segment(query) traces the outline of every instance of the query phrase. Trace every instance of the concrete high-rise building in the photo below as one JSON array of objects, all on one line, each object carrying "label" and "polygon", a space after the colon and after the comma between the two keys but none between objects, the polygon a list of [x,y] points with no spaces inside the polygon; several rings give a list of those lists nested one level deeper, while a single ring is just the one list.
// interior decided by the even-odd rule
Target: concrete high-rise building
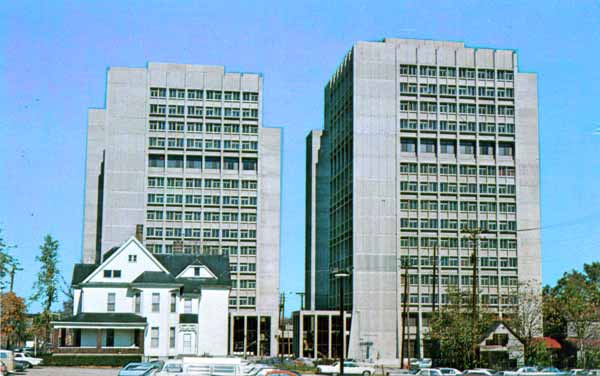
[{"label": "concrete high-rise building", "polygon": [[230,301],[230,353],[275,355],[277,347],[275,336],[278,325],[279,248],[280,228],[280,179],[281,129],[262,127],[262,76],[254,73],[229,73],[219,66],[149,63],[146,68],[112,68],[108,70],[105,108],[89,110],[88,128],[83,255],[83,263],[99,262],[103,254],[135,234],[142,240],[146,248],[156,254],[224,254],[229,256],[232,282]]},{"label": "concrete high-rise building", "polygon": [[[540,254],[539,161],[536,74],[518,72],[516,50],[471,48],[457,42],[399,39],[385,39],[379,42],[358,42],[353,46],[324,89],[324,130],[311,132],[307,139],[307,178],[306,307],[312,310],[336,310],[339,304],[339,283],[346,283],[345,307],[352,314],[348,350],[350,358],[397,358],[401,349],[404,291],[403,275],[407,264],[408,341],[405,355],[416,357],[423,354],[427,318],[436,305],[447,303],[450,288],[471,290],[473,269],[471,262],[473,247],[467,230],[484,229],[477,241],[479,302],[500,314],[514,308],[515,286],[527,282],[537,289],[541,283]],[[330,271],[341,268],[351,270],[351,278],[335,279]],[[438,288],[434,288],[434,274],[439,279]]]}]

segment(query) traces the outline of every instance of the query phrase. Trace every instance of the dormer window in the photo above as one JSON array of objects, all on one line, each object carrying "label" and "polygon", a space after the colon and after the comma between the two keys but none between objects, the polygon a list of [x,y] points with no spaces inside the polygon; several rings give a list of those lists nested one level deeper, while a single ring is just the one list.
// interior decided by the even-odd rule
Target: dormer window
[{"label": "dormer window", "polygon": [[121,278],[121,270],[104,270],[103,272],[103,276],[106,278]]},{"label": "dormer window", "polygon": [[194,269],[194,276],[199,277],[200,275],[200,269],[201,271],[200,267],[196,267],[192,268]]},{"label": "dormer window", "polygon": [[130,263],[134,263],[137,262],[137,255],[131,254],[129,255],[128,256],[128,260]]}]

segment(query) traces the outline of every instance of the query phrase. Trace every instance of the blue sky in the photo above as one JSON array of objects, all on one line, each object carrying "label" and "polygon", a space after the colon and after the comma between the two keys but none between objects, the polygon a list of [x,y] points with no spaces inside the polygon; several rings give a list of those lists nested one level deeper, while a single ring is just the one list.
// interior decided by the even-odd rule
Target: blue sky
[{"label": "blue sky", "polygon": [[[439,1],[395,1],[384,2],[320,1],[263,1],[219,2],[153,1],[53,2],[4,1],[0,6],[0,110],[0,223],[5,239],[19,247],[14,252],[25,269],[16,276],[16,293],[29,297],[37,268],[34,259],[45,232],[60,240],[61,268],[69,281],[73,263],[80,261],[81,249],[87,108],[103,106],[107,66],[144,66],[147,61],[224,65],[228,71],[262,72],[264,76],[264,125],[284,127],[281,290],[291,293],[303,290],[305,136],[310,129],[322,127],[323,86],[354,42],[392,37],[462,40],[468,45],[518,49],[520,70],[538,72],[541,170],[543,282],[552,284],[563,272],[599,258],[600,238],[600,157],[600,114],[598,110],[600,94],[600,3],[596,1]],[[299,307],[298,296],[289,294],[289,309]],[[37,311],[40,305],[32,304],[29,309]]]}]

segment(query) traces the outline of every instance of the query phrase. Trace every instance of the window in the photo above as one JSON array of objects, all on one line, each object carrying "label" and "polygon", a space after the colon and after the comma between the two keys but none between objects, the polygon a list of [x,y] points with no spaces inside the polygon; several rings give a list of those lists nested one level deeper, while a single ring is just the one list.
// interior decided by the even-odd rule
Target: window
[{"label": "window", "polygon": [[443,154],[455,154],[456,150],[456,145],[455,141],[451,140],[441,140],[440,145],[440,152]]},{"label": "window", "polygon": [[[201,169],[202,167],[202,157],[200,156],[187,156],[186,159],[186,167],[192,169]],[[190,141],[189,138],[188,141]]]},{"label": "window", "polygon": [[164,155],[156,155],[150,154],[152,155],[149,155],[148,163],[148,167],[152,167],[163,168],[165,167],[165,159]]},{"label": "window", "polygon": [[215,91],[209,90],[207,91],[206,92],[206,99],[211,100],[221,100],[222,96],[222,92],[220,91]]},{"label": "window", "polygon": [[134,263],[137,262],[137,255],[128,255],[128,260],[130,263]]},{"label": "window", "polygon": [[121,276],[121,270],[104,270],[103,272],[103,276],[106,278],[120,278]]},{"label": "window", "polygon": [[257,169],[257,160],[252,158],[243,158],[242,160],[243,170],[246,171],[256,171]]},{"label": "window", "polygon": [[184,313],[192,313],[192,299],[190,298],[186,298],[184,301]]},{"label": "window", "polygon": [[206,157],[205,160],[205,168],[208,169],[220,169],[220,158],[216,157]]},{"label": "window", "polygon": [[243,101],[257,102],[258,100],[258,93],[252,92],[244,92],[242,96]]},{"label": "window", "polygon": [[494,144],[493,142],[481,141],[479,147],[479,154],[482,155],[493,156],[494,154]]},{"label": "window", "polygon": [[401,65],[400,68],[400,74],[403,75],[416,76],[417,72],[417,67],[414,65]]},{"label": "window", "polygon": [[134,296],[134,312],[137,313],[141,313],[141,295],[140,293],[136,293]]},{"label": "window", "polygon": [[175,348],[176,334],[176,328],[174,327],[170,327],[169,330],[169,347],[171,348]]},{"label": "window", "polygon": [[404,152],[416,153],[416,139],[410,138],[402,138],[401,141],[401,151]]},{"label": "window", "polygon": [[154,348],[158,348],[159,344],[159,328],[157,327],[152,327],[151,330],[151,347]]},{"label": "window", "polygon": [[171,293],[170,298],[170,312],[172,313],[176,313],[177,298],[177,294],[175,293]]},{"label": "window", "polygon": [[421,142],[421,147],[420,152],[423,153],[435,153],[436,144],[435,140],[426,139],[422,139]]},{"label": "window", "polygon": [[514,145],[511,143],[500,142],[499,145],[498,152],[500,156],[508,156],[512,157],[514,154]]},{"label": "window", "polygon": [[473,141],[460,141],[460,153],[463,155],[467,155],[474,156],[475,154],[475,142]]},{"label": "window", "polygon": [[153,313],[160,312],[160,294],[158,293],[153,293],[152,296],[152,311]]},{"label": "window", "polygon": [[168,155],[167,163],[167,167],[170,168],[183,168],[183,156],[181,155]]},{"label": "window", "polygon": [[115,293],[108,293],[107,298],[107,312],[115,312],[115,297],[116,299]]},{"label": "window", "polygon": [[150,96],[156,98],[165,98],[166,96],[166,89],[164,88],[158,88],[154,87],[150,89]]}]

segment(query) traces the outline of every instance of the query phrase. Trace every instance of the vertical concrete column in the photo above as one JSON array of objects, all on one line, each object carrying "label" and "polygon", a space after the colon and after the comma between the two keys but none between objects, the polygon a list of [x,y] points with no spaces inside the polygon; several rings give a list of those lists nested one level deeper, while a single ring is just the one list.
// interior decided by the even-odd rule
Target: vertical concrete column
[{"label": "vertical concrete column", "polygon": [[318,316],[319,315],[315,314],[314,319],[314,339],[313,358],[316,359],[317,359],[318,355],[317,351],[318,343]]},{"label": "vertical concrete column", "polygon": [[303,332],[303,321],[304,315],[303,311],[300,311],[299,320],[299,357],[304,357],[303,350],[304,337]]},{"label": "vertical concrete column", "polygon": [[261,343],[261,314],[257,315],[257,354],[258,356],[262,356]]},{"label": "vertical concrete column", "polygon": [[328,315],[328,323],[329,321],[328,330],[328,358],[331,359],[331,352],[332,342],[331,338],[332,334],[332,317],[330,313]]}]

